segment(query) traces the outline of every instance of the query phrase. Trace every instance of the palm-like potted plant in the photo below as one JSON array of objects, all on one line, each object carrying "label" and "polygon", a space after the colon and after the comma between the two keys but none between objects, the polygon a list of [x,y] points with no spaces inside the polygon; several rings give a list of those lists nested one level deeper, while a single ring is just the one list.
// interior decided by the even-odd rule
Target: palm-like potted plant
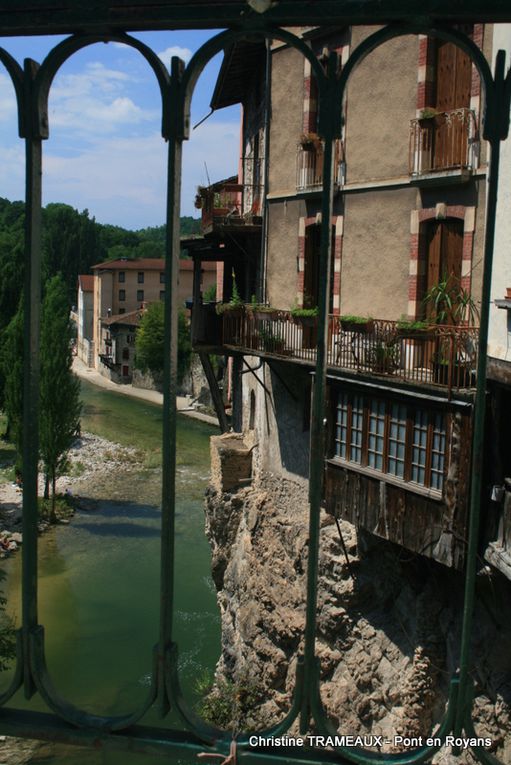
[{"label": "palm-like potted plant", "polygon": [[[439,325],[462,325],[474,327],[479,319],[479,310],[470,292],[461,286],[461,280],[453,275],[444,274],[441,280],[430,288],[423,301],[430,314],[432,323]],[[454,344],[454,330],[437,339],[437,345],[433,358],[433,381],[443,384],[448,384],[450,375],[450,381],[458,385],[469,381],[472,376],[471,362],[466,360],[472,357],[471,347],[462,348],[458,342]],[[467,343],[473,342],[467,333],[466,338]]]}]

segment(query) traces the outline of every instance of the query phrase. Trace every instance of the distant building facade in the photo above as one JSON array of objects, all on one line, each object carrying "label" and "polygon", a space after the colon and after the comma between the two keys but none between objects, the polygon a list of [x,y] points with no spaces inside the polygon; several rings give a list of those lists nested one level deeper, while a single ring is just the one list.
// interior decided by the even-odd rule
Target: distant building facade
[{"label": "distant building facade", "polygon": [[89,367],[94,367],[93,316],[94,312],[93,309],[94,279],[92,275],[78,275],[77,323],[77,356]]},{"label": "distant building facade", "polygon": [[[93,276],[88,277],[92,282],[92,327],[91,331],[93,354],[93,366],[101,373],[117,382],[131,383],[134,357],[134,337],[141,311],[149,303],[163,300],[165,296],[165,263],[163,259],[120,259],[101,263],[93,267]],[[192,297],[194,273],[193,260],[181,259],[179,264],[178,301],[181,307],[185,308],[185,301]],[[203,263],[200,276],[200,282],[203,290],[216,285],[216,262]]]}]

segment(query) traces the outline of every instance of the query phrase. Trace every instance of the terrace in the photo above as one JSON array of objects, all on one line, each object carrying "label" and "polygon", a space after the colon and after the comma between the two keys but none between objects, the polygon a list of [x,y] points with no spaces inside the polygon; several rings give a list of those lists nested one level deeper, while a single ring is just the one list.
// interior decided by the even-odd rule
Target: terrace
[{"label": "terrace", "polygon": [[[407,384],[432,386],[447,390],[449,397],[453,392],[474,388],[477,361],[478,328],[466,326],[429,325],[425,330],[403,326],[401,322],[371,319],[364,324],[352,324],[342,317],[329,315],[327,357],[329,368],[363,375],[376,376]],[[221,323],[222,338],[217,338],[217,343],[231,350],[310,365],[316,364],[317,317],[295,317],[289,310],[261,310],[240,306],[224,311]]]}]

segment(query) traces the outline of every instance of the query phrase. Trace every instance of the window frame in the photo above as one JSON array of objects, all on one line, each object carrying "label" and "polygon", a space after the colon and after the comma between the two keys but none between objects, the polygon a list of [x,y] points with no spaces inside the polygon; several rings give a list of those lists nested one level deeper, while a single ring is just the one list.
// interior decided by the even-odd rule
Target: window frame
[{"label": "window frame", "polygon": [[[446,412],[435,406],[423,406],[419,403],[401,397],[372,395],[364,392],[336,388],[331,397],[332,430],[329,445],[328,460],[339,465],[419,493],[425,493],[436,498],[442,498],[446,480],[449,461],[449,451],[448,424],[446,418]],[[382,468],[369,465],[371,412],[379,409],[384,404],[383,447],[381,452]],[[405,407],[405,418],[396,418],[398,430],[404,426],[404,441],[393,437],[397,444],[404,443],[403,476],[389,471],[390,460],[398,461],[398,449],[394,458],[391,454],[390,446],[393,411],[395,406]],[[426,419],[426,439],[423,483],[412,479],[414,449],[420,448],[414,439],[414,427],[418,413]],[[362,431],[360,460],[353,459],[353,448],[359,448],[353,441],[353,413],[360,411],[360,405],[362,410]],[[342,425],[338,418],[339,406],[342,398],[346,413],[346,425]],[[439,435],[442,450],[433,449],[435,430]],[[433,451],[439,455],[441,470],[433,468]],[[339,430],[340,426],[345,427],[344,442]],[[344,443],[345,457],[336,452],[341,450]]]}]

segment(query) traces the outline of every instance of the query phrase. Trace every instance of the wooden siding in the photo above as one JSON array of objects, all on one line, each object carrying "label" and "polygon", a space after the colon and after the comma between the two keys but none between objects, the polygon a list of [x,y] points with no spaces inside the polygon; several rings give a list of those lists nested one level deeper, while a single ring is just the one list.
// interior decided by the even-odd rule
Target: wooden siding
[{"label": "wooden siding", "polygon": [[448,566],[461,569],[464,561],[467,531],[467,507],[469,492],[469,475],[471,428],[471,416],[457,412],[447,414],[448,432],[446,471],[442,496],[437,499],[410,489],[405,483],[401,485],[387,480],[384,473],[379,478],[332,459],[327,461],[325,485],[325,506],[327,512],[416,553],[422,554]]}]

